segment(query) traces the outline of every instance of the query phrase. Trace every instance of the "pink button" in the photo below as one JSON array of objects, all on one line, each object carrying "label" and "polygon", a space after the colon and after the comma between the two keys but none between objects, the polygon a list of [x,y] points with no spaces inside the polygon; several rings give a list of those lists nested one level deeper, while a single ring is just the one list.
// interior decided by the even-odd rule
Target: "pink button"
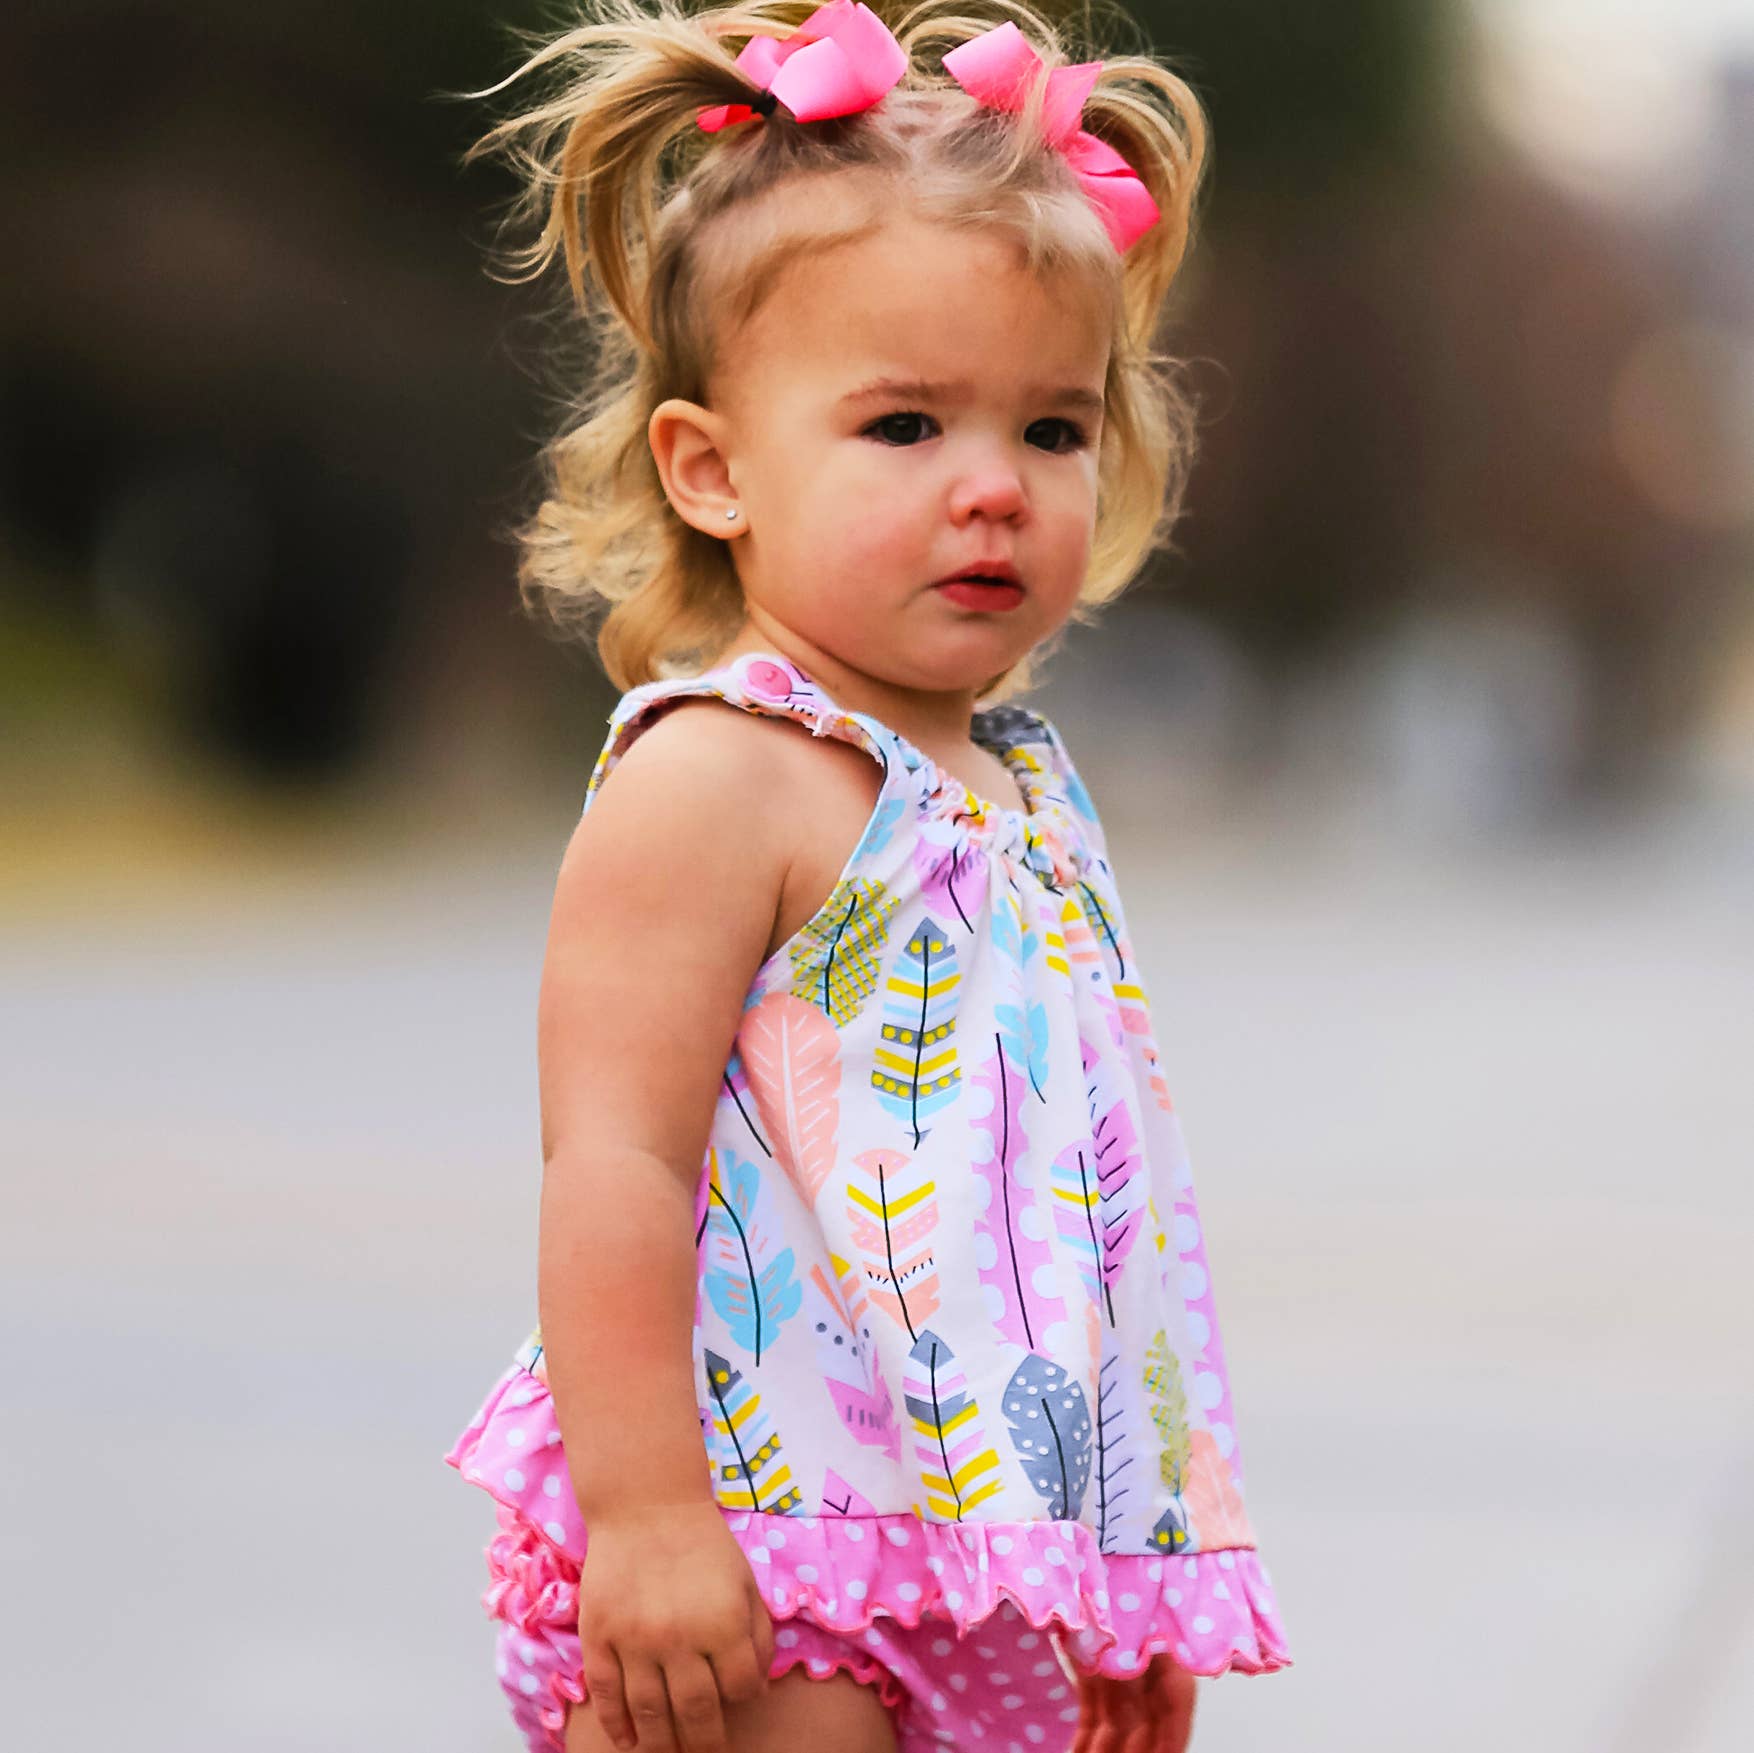
[{"label": "pink button", "polygon": [[793,690],[793,679],[780,665],[766,660],[758,660],[749,665],[745,675],[745,684],[749,691],[766,699],[781,700],[788,698]]}]

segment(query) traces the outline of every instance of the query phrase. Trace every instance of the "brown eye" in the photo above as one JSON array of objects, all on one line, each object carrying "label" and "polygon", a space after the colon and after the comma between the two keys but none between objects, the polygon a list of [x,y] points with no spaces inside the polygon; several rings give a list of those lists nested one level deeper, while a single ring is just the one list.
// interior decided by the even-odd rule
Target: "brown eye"
[{"label": "brown eye", "polygon": [[868,434],[879,434],[883,442],[898,446],[908,446],[919,441],[923,434],[917,429],[922,425],[932,424],[930,417],[916,411],[909,411],[886,415],[873,422],[864,430]]},{"label": "brown eye", "polygon": [[[1084,430],[1071,421],[1058,418],[1035,421],[1026,431],[1026,440],[1052,452],[1069,451],[1083,448],[1087,442]],[[1043,443],[1034,435],[1047,430],[1047,442]],[[1063,443],[1055,441],[1063,438]]]}]

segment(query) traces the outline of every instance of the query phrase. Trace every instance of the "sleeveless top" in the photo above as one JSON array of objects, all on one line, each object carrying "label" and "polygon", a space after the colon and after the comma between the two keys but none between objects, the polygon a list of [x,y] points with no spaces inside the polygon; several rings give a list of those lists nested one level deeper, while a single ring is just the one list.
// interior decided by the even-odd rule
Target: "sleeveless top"
[{"label": "sleeveless top", "polygon": [[[651,682],[622,696],[588,787],[584,807],[639,733],[671,702],[706,695],[860,747],[882,768],[881,791],[862,836],[820,911],[768,957],[752,981],[711,1124],[695,1208],[698,1292],[693,1338],[705,1466],[771,1612],[853,1632],[882,1612],[914,1625],[927,1610],[968,1629],[1008,1596],[1082,1668],[1125,1677],[1163,1650],[1198,1674],[1272,1671],[1290,1660],[1245,1506],[1229,1388],[1187,1157],[1097,814],[1055,727],[1037,712],[1009,703],[974,714],[971,737],[1005,762],[1028,805],[1022,812],[983,800],[876,717],[842,709],[787,659],[748,653],[702,675]],[[582,1559],[588,1537],[566,1475],[537,1332],[530,1336],[446,1459],[569,1560]],[[613,1432],[613,1394],[596,1408]]]}]

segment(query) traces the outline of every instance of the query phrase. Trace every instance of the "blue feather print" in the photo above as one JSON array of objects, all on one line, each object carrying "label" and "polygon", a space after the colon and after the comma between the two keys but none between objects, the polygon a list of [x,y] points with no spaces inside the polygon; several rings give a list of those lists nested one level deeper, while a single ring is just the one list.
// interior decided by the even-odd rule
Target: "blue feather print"
[{"label": "blue feather print", "polygon": [[1048,1020],[1045,1006],[1040,1000],[1025,1000],[1032,987],[1029,965],[1043,955],[1039,936],[1023,913],[1015,894],[1009,894],[993,911],[991,936],[1002,963],[997,975],[1003,999],[993,1007],[995,1022],[1009,1058],[1026,1071],[1034,1095],[1045,1101],[1044,1087],[1048,1074]]},{"label": "blue feather print", "polygon": [[910,1129],[914,1147],[924,1139],[930,1118],[955,1099],[960,1081],[955,1033],[960,980],[957,955],[944,927],[926,912],[898,955],[884,983],[881,1036],[875,1055],[872,1084],[880,1104]]},{"label": "blue feather print", "polygon": [[793,1249],[774,1250],[771,1239],[774,1229],[760,1173],[755,1166],[727,1152],[709,1151],[705,1289],[713,1307],[726,1325],[731,1337],[758,1365],[782,1326],[802,1307],[802,1287],[796,1275]]},{"label": "blue feather print", "polygon": [[1001,1402],[1014,1447],[1033,1488],[1044,1499],[1051,1520],[1077,1519],[1091,1473],[1092,1429],[1088,1405],[1082,1386],[1060,1365],[1038,1354],[1028,1353],[1011,1377]]}]

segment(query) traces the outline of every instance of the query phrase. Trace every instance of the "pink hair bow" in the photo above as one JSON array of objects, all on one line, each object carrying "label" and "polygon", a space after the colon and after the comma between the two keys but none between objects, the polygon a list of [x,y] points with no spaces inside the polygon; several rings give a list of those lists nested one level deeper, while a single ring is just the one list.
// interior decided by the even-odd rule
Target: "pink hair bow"
[{"label": "pink hair bow", "polygon": [[[1160,209],[1122,154],[1079,126],[1084,103],[1104,63],[1097,61],[1054,68],[1047,76],[1042,112],[1045,138],[1066,157],[1086,195],[1100,215],[1117,250],[1123,252],[1160,218]],[[1014,22],[1008,21],[961,44],[942,57],[942,65],[966,92],[984,106],[1008,112],[1020,111],[1043,62]]]},{"label": "pink hair bow", "polygon": [[736,59],[736,65],[771,96],[761,109],[738,103],[706,107],[697,118],[699,127],[710,132],[770,111],[777,98],[800,123],[855,113],[870,108],[903,77],[906,55],[883,22],[864,5],[852,0],[832,0],[821,6],[787,39],[753,35]]}]

